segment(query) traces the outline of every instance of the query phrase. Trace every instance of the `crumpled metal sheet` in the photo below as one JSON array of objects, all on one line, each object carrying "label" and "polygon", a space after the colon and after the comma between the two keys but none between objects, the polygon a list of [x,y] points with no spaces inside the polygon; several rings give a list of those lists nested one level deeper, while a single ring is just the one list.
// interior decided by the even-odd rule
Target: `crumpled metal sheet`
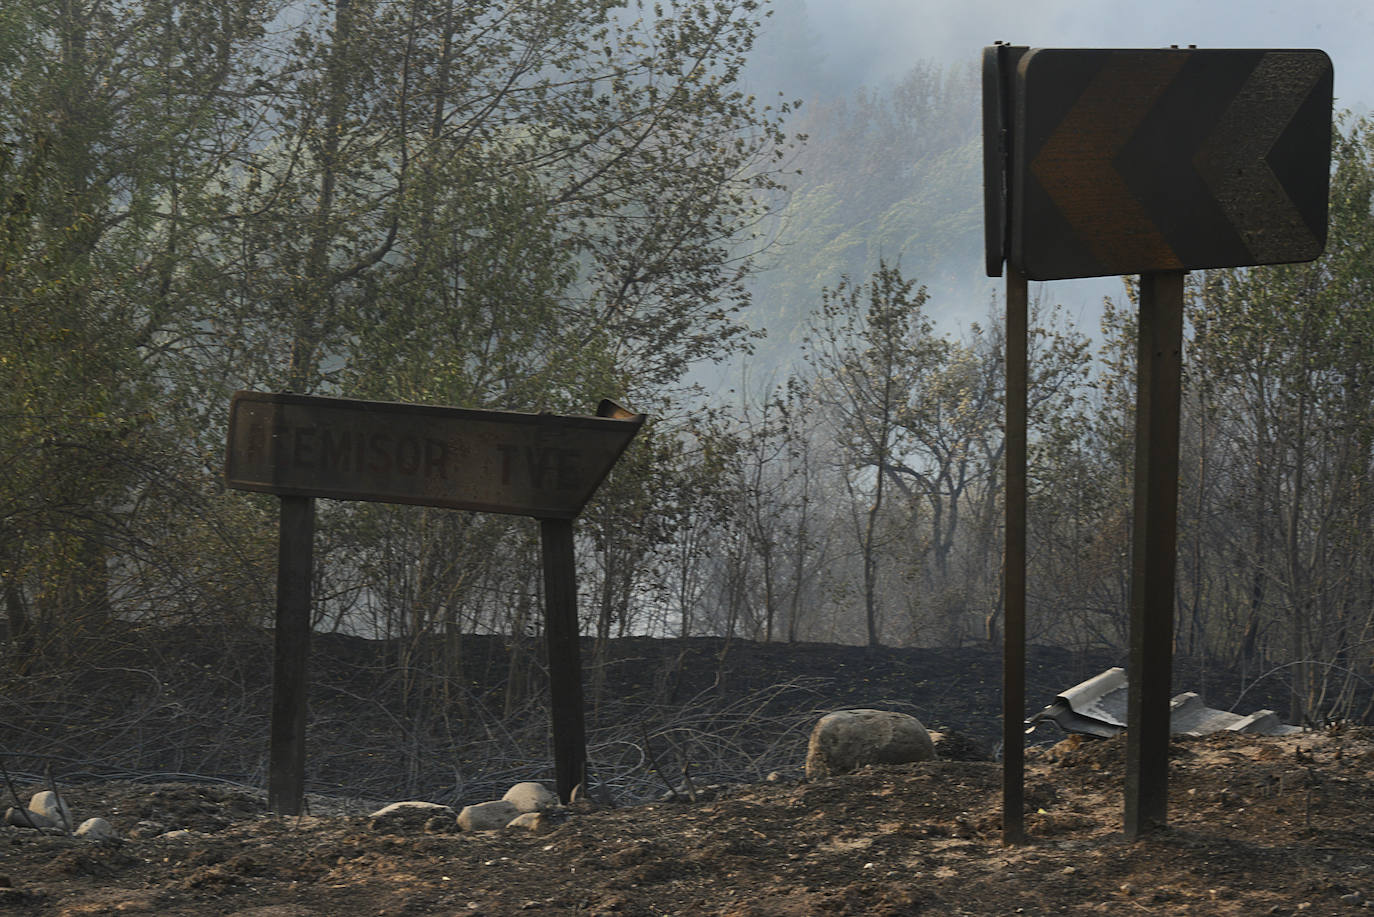
[{"label": "crumpled metal sheet", "polygon": [[[1042,722],[1051,720],[1066,732],[1090,735],[1107,738],[1125,731],[1128,717],[1128,683],[1125,669],[1114,667],[1062,692],[1053,703],[1025,721],[1028,733]],[[1266,709],[1243,715],[1207,707],[1200,696],[1193,692],[1184,692],[1171,700],[1171,732],[1176,735],[1200,736],[1225,731],[1266,735],[1284,735],[1302,732],[1300,727],[1284,724],[1274,712]]]}]

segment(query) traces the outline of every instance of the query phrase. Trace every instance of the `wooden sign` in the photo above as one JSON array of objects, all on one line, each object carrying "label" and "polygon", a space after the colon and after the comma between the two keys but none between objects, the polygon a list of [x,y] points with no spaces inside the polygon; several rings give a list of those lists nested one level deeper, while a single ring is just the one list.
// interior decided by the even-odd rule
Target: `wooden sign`
[{"label": "wooden sign", "polygon": [[603,399],[595,417],[500,412],[241,391],[231,401],[225,478],[230,487],[279,495],[281,508],[268,797],[270,811],[297,816],[304,808],[309,644],[315,497],[414,504],[532,516],[540,518],[551,713],[558,791],[566,803],[587,776],[572,519],[578,514],[647,418]]},{"label": "wooden sign", "polygon": [[1032,49],[1016,62],[1010,166],[1010,258],[1032,281],[1305,261],[1318,257],[1325,248],[1330,155],[1333,71],[1327,54],[1314,50],[1088,50]]},{"label": "wooden sign", "polygon": [[225,479],[230,487],[276,494],[412,504],[570,520],[580,512],[645,420],[604,401],[600,417],[489,411],[241,391],[232,398]]}]

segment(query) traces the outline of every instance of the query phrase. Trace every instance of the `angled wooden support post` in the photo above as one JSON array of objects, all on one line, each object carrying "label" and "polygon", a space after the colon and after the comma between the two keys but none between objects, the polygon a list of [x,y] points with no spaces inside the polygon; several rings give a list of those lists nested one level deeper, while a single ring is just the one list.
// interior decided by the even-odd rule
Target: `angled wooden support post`
[{"label": "angled wooden support post", "polygon": [[311,624],[310,615],[313,554],[314,498],[299,496],[281,496],[272,712],[270,734],[268,806],[273,813],[298,816],[303,812],[308,679],[307,670]]},{"label": "angled wooden support post", "polygon": [[1141,275],[1138,340],[1136,462],[1132,557],[1130,646],[1125,815],[1125,834],[1132,839],[1166,824],[1175,572],[1184,279],[1184,271],[1161,271]]}]

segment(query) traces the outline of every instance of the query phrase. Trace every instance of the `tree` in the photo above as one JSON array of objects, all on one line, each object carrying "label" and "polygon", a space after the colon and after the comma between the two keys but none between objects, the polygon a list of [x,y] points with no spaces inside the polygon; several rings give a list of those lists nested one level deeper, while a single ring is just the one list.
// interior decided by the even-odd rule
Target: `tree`
[{"label": "tree", "polygon": [[843,449],[852,489],[867,505],[856,522],[856,539],[861,557],[865,624],[869,646],[880,644],[879,569],[888,487],[899,473],[910,441],[901,421],[903,412],[922,398],[929,375],[945,357],[946,344],[933,336],[931,323],[922,313],[927,293],[902,276],[899,268],[884,263],[869,281],[857,284],[845,276],[834,290],[826,289],[808,343],[807,358],[817,375],[813,390],[829,414],[835,437]]},{"label": "tree", "polygon": [[[0,561],[15,630],[28,633],[35,600],[98,607],[102,570],[119,572],[121,596],[185,596],[186,600],[124,603],[121,615],[199,613],[196,595],[252,606],[263,591],[171,586],[195,575],[227,583],[233,561],[252,556],[251,578],[271,536],[269,501],[219,493],[227,396],[240,387],[579,413],[604,396],[668,405],[686,367],[746,347],[749,333],[736,319],[757,243],[750,239],[776,193],[786,107],[766,108],[734,86],[764,10],[752,0],[643,4],[326,0],[293,6],[289,15],[261,0],[130,0],[126,3],[20,1],[0,13],[3,253],[6,455]],[[348,629],[366,576],[380,594],[424,597],[413,634],[449,628],[472,597],[472,571],[442,560],[520,540],[501,524],[464,525],[411,511],[369,507],[323,510],[319,536],[346,549],[324,555],[330,626]],[[405,540],[415,569],[400,571],[365,540],[383,531]],[[425,521],[401,535],[395,513]],[[173,512],[153,494],[185,501]]]},{"label": "tree", "polygon": [[1214,470],[1218,478],[1193,480],[1202,509],[1193,523],[1231,564],[1233,573],[1214,572],[1200,556],[1197,576],[1213,582],[1212,596],[1222,622],[1234,622],[1234,630],[1213,629],[1211,640],[1231,654],[1286,659],[1294,669],[1292,719],[1312,723],[1349,708],[1355,660],[1368,660],[1371,631],[1367,605],[1371,566],[1367,534],[1374,509],[1369,494],[1374,418],[1370,411],[1371,368],[1368,348],[1374,316],[1370,311],[1371,195],[1374,171],[1370,126],[1364,121],[1348,122],[1335,136],[1328,251],[1314,263],[1208,273],[1190,310],[1198,409],[1210,436],[1225,438],[1216,451],[1247,459]]},{"label": "tree", "polygon": [[[0,277],[2,417],[9,460],[0,487],[4,502],[16,506],[0,535],[0,559],[12,624],[24,642],[39,633],[64,641],[111,613],[111,578],[119,555],[130,565],[150,557],[167,533],[141,527],[142,495],[156,485],[155,458],[177,452],[168,439],[185,432],[154,406],[164,397],[177,342],[168,329],[183,318],[174,286],[174,265],[186,233],[182,207],[217,161],[215,100],[230,81],[229,72],[259,28],[245,5],[207,0],[121,5],[67,0],[56,4],[8,4],[0,21],[4,77],[0,100],[0,173],[6,187]],[[136,608],[147,601],[142,590],[123,590]]]},{"label": "tree", "polygon": [[920,62],[892,83],[835,95],[833,91],[808,97],[794,124],[809,139],[791,164],[801,173],[791,179],[778,224],[785,240],[755,284],[755,320],[771,332],[761,351],[772,366],[783,368],[808,331],[808,313],[830,279],[845,276],[857,279],[875,275],[882,262],[900,261],[909,275],[919,276],[931,292],[935,308],[957,308],[967,297],[967,278],[975,275],[977,253],[981,250],[978,191],[981,160],[977,77],[971,68],[944,69]]}]

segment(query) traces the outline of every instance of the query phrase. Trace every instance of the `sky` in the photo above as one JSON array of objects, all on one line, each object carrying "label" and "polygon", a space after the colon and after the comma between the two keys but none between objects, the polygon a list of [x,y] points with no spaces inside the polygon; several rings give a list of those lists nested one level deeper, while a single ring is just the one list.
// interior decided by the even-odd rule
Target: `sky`
[{"label": "sky", "polygon": [[1366,113],[1374,108],[1374,0],[805,0],[812,25],[831,68],[862,76],[861,81],[872,85],[901,74],[915,61],[977,64],[982,48],[998,40],[1031,47],[1086,48],[1138,48],[1196,45],[1207,48],[1314,48],[1326,51],[1334,63],[1336,106]]},{"label": "sky", "polygon": [[[919,62],[978,67],[983,47],[1000,40],[1033,48],[1141,48],[1196,45],[1202,48],[1283,48],[1324,50],[1333,61],[1335,109],[1374,114],[1374,0],[774,0],[775,10],[796,13],[804,2],[806,29],[820,65],[810,75],[829,92],[846,95],[862,85],[876,86],[898,78]],[[1119,296],[1123,286],[1118,278],[1054,281],[1043,295],[1064,305],[1082,326],[1095,327],[1103,296]],[[1003,282],[978,278],[990,290]]]}]

